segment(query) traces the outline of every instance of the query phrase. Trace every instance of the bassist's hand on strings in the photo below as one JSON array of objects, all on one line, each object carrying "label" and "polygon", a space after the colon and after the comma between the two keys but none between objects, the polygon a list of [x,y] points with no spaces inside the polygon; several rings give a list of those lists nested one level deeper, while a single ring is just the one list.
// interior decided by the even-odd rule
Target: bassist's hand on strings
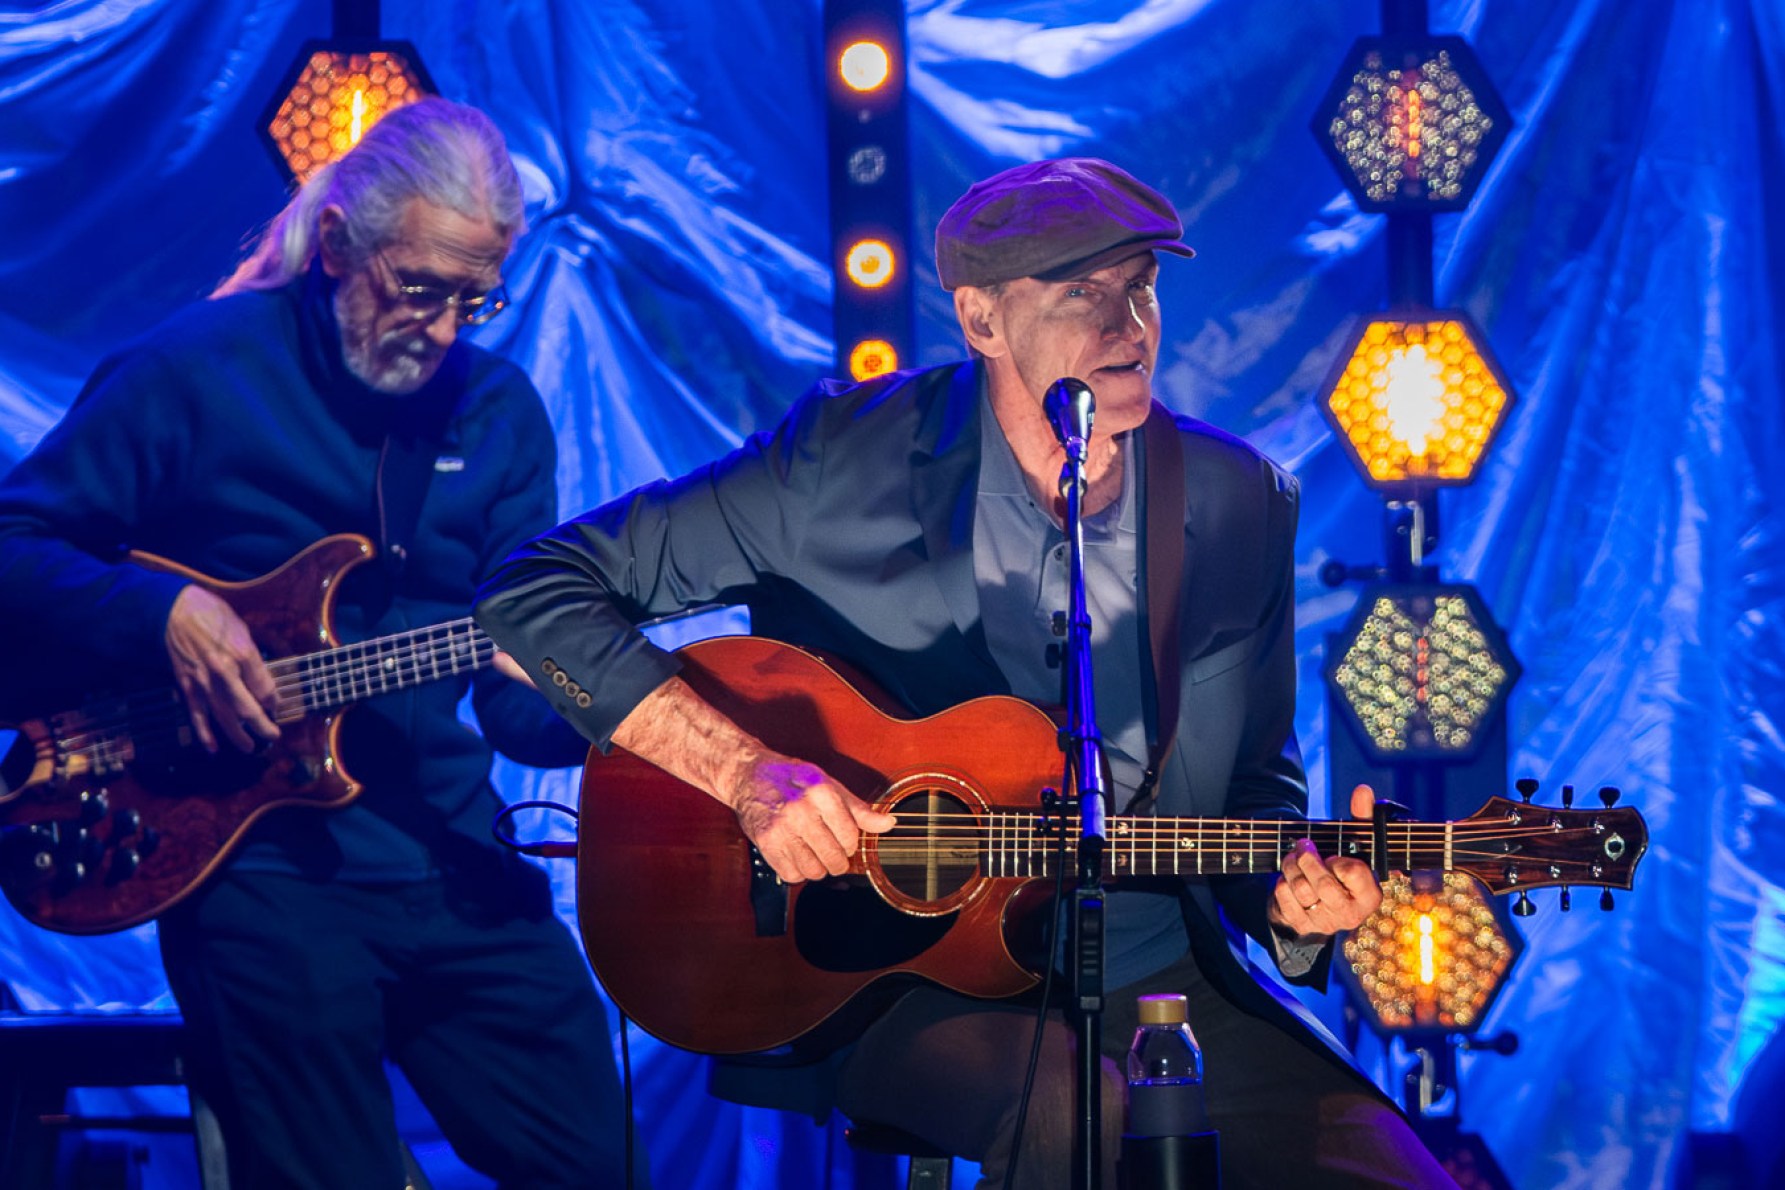
[{"label": "bassist's hand on strings", "polygon": [[241,751],[253,753],[281,735],[272,717],[277,705],[275,684],[246,624],[223,599],[198,585],[187,585],[177,596],[166,623],[165,641],[177,683],[186,702],[197,741],[210,753],[218,752],[220,734]]},{"label": "bassist's hand on strings", "polygon": [[[1266,914],[1271,924],[1299,939],[1328,937],[1359,926],[1381,905],[1382,890],[1369,864],[1353,857],[1339,856],[1323,859],[1312,842],[1304,838],[1294,845],[1281,862],[1280,876]],[[1368,821],[1373,813],[1374,793],[1369,785],[1359,785],[1351,792],[1351,817]]]}]

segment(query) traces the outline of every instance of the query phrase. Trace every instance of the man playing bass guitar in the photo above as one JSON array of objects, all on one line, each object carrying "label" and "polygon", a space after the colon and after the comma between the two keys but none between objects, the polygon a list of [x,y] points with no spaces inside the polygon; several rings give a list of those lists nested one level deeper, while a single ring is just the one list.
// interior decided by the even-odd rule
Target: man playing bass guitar
[{"label": "man playing bass guitar", "polygon": [[[377,552],[295,592],[294,622],[324,590],[341,641],[391,639],[467,615],[476,577],[555,517],[554,437],[538,394],[522,370],[459,337],[503,310],[502,266],[525,219],[519,179],[498,130],[477,110],[427,98],[390,113],[300,190],[218,290],[102,364],[64,418],[0,485],[0,614],[37,654],[9,659],[55,710],[58,677],[80,696],[112,684],[178,684],[192,748],[224,762],[271,755],[314,722],[287,704],[287,683],[319,676],[255,633],[230,601],[228,587],[271,574],[321,540],[354,533]],[[572,938],[555,915],[545,873],[494,845],[488,831],[500,803],[489,778],[493,747],[526,764],[574,765],[587,748],[522,681],[450,659],[443,670],[348,684],[337,749],[268,769],[293,787],[349,775],[364,793],[333,813],[279,809],[256,819],[221,870],[159,919],[161,953],[187,1025],[187,1077],[218,1111],[236,1187],[395,1190],[406,1183],[383,1061],[399,1063],[464,1161],[508,1186],[578,1188],[625,1185],[624,1124],[608,1020]],[[63,867],[70,886],[91,875],[87,858],[61,855],[66,831],[120,844],[102,862],[122,890],[160,858],[144,852],[144,809],[123,812],[93,789],[86,827],[61,822],[10,836]],[[204,763],[161,793],[202,810]],[[482,734],[457,717],[469,688]],[[126,551],[155,555],[157,567],[138,565]],[[177,845],[161,825],[160,852]]]}]

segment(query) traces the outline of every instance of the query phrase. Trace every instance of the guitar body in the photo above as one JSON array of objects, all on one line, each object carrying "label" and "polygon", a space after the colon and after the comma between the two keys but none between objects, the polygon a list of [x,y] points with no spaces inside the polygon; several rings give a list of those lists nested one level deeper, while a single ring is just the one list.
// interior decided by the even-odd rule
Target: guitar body
[{"label": "guitar body", "polygon": [[[17,727],[22,739],[8,760],[6,792],[0,795],[0,873],[7,897],[28,920],[52,930],[81,934],[111,931],[141,923],[167,910],[197,888],[230,854],[254,821],[281,806],[341,807],[361,789],[336,761],[340,709],[281,722],[281,738],[258,755],[243,754],[225,742],[213,757],[193,741],[178,693],[170,689],[129,699],[105,700]],[[243,582],[221,582],[154,555],[133,553],[138,565],[184,577],[223,599],[245,622],[266,657],[295,657],[334,646],[332,607],[342,576],[374,554],[370,541],[355,534],[322,538],[267,576]],[[110,737],[98,751],[69,750],[103,731]],[[125,721],[142,725],[142,730],[120,731],[105,726]]]},{"label": "guitar body", "polygon": [[847,877],[783,886],[758,859],[729,808],[621,749],[590,755],[583,779],[577,848],[579,924],[592,966],[617,1005],[655,1037],[707,1054],[774,1049],[813,1029],[873,983],[912,974],[973,996],[1007,997],[1035,985],[1042,914],[1032,912],[1051,899],[1051,880],[987,875],[971,842],[947,843],[929,823],[983,818],[989,806],[1033,814],[1043,787],[1059,783],[1054,721],[1031,704],[1007,697],[984,697],[923,720],[899,719],[865,683],[850,684],[833,666],[801,650],[758,638],[729,636],[683,648],[684,679],[717,708],[772,748],[817,764],[859,796],[902,818],[892,833],[865,837]]}]

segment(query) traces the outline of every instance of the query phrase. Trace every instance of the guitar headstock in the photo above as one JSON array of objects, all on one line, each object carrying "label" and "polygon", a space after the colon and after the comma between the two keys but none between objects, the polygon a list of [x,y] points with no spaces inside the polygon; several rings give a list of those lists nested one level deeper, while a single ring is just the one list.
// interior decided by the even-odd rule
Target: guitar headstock
[{"label": "guitar headstock", "polygon": [[1636,866],[1649,845],[1646,823],[1635,808],[1616,806],[1620,791],[1608,786],[1598,790],[1599,807],[1573,808],[1573,786],[1564,786],[1561,807],[1531,803],[1538,784],[1529,778],[1516,782],[1522,801],[1495,796],[1469,818],[1453,823],[1452,866],[1476,878],[1493,894],[1519,893],[1514,912],[1522,917],[1535,911],[1525,894],[1531,889],[1563,886],[1563,909],[1568,908],[1568,886],[1602,887],[1601,908],[1611,909],[1610,889],[1631,889]]}]

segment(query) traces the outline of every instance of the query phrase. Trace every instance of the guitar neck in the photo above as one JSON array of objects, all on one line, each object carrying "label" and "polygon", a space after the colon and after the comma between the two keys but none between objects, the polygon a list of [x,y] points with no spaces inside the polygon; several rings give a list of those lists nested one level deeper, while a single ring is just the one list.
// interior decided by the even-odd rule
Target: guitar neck
[{"label": "guitar neck", "polygon": [[[1226,875],[1277,872],[1282,858],[1299,839],[1309,839],[1323,857],[1345,855],[1373,864],[1376,841],[1371,823],[1360,821],[1287,821],[1281,820],[1168,818],[1160,819],[1115,819],[1108,824],[1107,862],[1117,875]],[[1452,823],[1396,823],[1387,827],[1388,866],[1409,870],[1450,870],[1454,865],[1452,853]]]},{"label": "guitar neck", "polygon": [[497,645],[468,617],[452,621],[312,653],[282,659],[268,664],[278,688],[279,722],[289,722],[375,696],[478,669],[491,663]]},{"label": "guitar neck", "polygon": [[[1323,856],[1345,855],[1373,863],[1375,840],[1371,823],[1359,821],[1316,821],[1253,819],[1123,817],[1108,820],[1104,844],[1106,872],[1114,876],[1194,876],[1274,873],[1290,848],[1300,839],[1309,839]],[[1062,847],[1056,818],[1044,825],[1033,813],[997,812],[990,817],[983,840],[988,870],[995,875],[1050,875]],[[1453,867],[1454,823],[1391,823],[1387,829],[1389,866],[1411,870],[1448,870]],[[1079,820],[1067,817],[1065,846],[1069,857],[1075,849]]]},{"label": "guitar neck", "polygon": [[[1496,891],[1563,884],[1629,888],[1632,867],[1646,849],[1646,828],[1630,808],[1572,809],[1520,804],[1496,797],[1469,819],[1448,822],[1394,821],[1382,828],[1383,868],[1405,871],[1462,871]],[[1371,822],[1249,819],[1135,817],[1110,819],[1105,837],[1104,870],[1109,878],[1272,874],[1297,840],[1308,838],[1324,857],[1348,856],[1376,866],[1378,838]],[[1064,855],[1069,869],[1075,861],[1078,821],[1007,809],[999,809],[982,822],[943,812],[927,823],[909,802],[899,808],[900,826],[893,835],[911,832],[891,846],[889,859],[923,865],[922,840],[969,849],[990,876],[1025,878],[1052,875]]]}]

